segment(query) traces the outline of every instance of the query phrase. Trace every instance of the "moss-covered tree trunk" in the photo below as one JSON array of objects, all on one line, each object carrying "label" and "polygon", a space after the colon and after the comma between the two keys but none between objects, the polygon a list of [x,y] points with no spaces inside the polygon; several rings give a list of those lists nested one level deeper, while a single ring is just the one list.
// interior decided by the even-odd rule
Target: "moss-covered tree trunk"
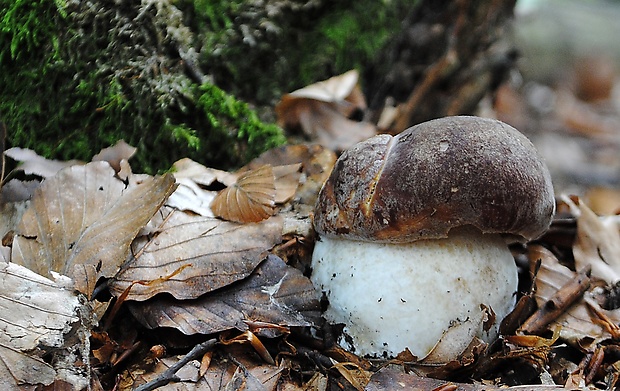
[{"label": "moss-covered tree trunk", "polygon": [[[365,71],[363,85],[377,112],[388,97],[405,103],[394,129],[432,117],[471,112],[483,94],[493,88],[511,62],[511,49],[501,44],[515,1],[469,0],[395,0],[391,1],[359,0],[330,1],[274,0],[261,2],[242,0],[153,0],[131,1],[91,0],[0,0],[0,115],[8,127],[8,145],[31,148],[48,157],[88,160],[94,153],[122,138],[140,149],[133,168],[152,172],[168,168],[173,161],[186,156],[223,169],[238,166],[267,148],[286,142],[282,130],[268,123],[274,119],[270,110],[282,93],[354,68]],[[252,107],[267,108],[259,116]]]},{"label": "moss-covered tree trunk", "polygon": [[515,1],[471,0],[425,0],[420,2],[404,20],[402,30],[389,44],[367,72],[368,90],[371,99],[371,108],[379,110],[389,98],[402,105],[390,131],[396,133],[414,124],[442,116],[473,113],[482,97],[496,88],[513,65],[516,54],[509,37]]}]

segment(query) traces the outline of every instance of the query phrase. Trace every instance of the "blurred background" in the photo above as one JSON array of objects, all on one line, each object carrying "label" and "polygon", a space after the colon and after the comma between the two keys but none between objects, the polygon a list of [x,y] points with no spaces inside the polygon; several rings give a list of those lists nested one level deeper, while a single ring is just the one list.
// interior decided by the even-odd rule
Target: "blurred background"
[{"label": "blurred background", "polygon": [[[620,89],[619,85],[620,55],[620,1],[562,0],[519,0],[515,8],[514,42],[519,53],[516,68],[511,71],[508,81],[500,86],[492,106],[494,115],[518,128],[530,137],[546,160],[552,174],[556,192],[584,196],[597,212],[605,214],[620,212]],[[485,114],[485,102],[481,106],[481,114]]]}]

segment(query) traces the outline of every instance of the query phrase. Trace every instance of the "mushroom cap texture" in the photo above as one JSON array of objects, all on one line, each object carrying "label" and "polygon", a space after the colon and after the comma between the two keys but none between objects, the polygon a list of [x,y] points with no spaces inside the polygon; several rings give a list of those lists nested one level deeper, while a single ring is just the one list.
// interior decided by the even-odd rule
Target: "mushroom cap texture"
[{"label": "mushroom cap texture", "polygon": [[395,136],[379,135],[357,144],[342,154],[319,194],[314,216],[315,229],[321,235],[367,241],[402,243],[423,239],[445,238],[453,227],[474,226],[484,233],[503,233],[521,242],[537,238],[547,230],[555,210],[553,187],[548,169],[531,142],[516,129],[498,120],[467,116],[455,116],[428,121],[412,127]]}]

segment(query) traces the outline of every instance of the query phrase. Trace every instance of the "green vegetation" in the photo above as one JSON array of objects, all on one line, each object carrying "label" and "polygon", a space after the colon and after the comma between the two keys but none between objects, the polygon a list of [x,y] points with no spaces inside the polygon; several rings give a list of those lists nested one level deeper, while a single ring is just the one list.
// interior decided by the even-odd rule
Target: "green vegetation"
[{"label": "green vegetation", "polygon": [[170,4],[160,7],[105,3],[65,3],[49,1],[0,0],[0,72],[3,88],[0,92],[0,113],[9,130],[9,145],[33,149],[46,157],[89,160],[93,154],[122,138],[139,149],[133,163],[135,171],[155,172],[167,169],[175,160],[186,156],[211,165],[226,168],[238,166],[267,149],[285,142],[282,130],[273,125],[263,123],[249,107],[210,83],[193,80],[187,75],[179,54],[193,39],[192,32],[179,23],[181,13]]},{"label": "green vegetation", "polygon": [[49,158],[89,160],[92,155],[122,138],[139,149],[132,163],[135,171],[155,172],[167,169],[175,160],[186,156],[212,166],[226,168],[239,166],[267,149],[285,143],[285,136],[277,126],[264,122],[246,102],[271,108],[283,93],[354,68],[361,69],[378,51],[397,29],[405,1],[347,0],[343,2],[287,0],[269,2],[269,9],[263,3],[238,0],[166,0],[155,2],[81,2],[73,0],[0,0],[0,115],[9,132],[8,145],[32,149]]},{"label": "green vegetation", "polygon": [[325,0],[319,1],[289,0],[271,1],[269,10],[256,6],[257,2],[238,0],[193,0],[197,18],[202,24],[198,27],[205,33],[201,36],[205,46],[214,49],[200,52],[204,63],[209,64],[209,71],[214,77],[216,84],[242,98],[264,105],[274,105],[282,94],[355,68],[361,70],[373,60],[391,37],[399,30],[402,17],[409,12],[413,6],[411,1],[401,0],[345,0],[336,2]]}]

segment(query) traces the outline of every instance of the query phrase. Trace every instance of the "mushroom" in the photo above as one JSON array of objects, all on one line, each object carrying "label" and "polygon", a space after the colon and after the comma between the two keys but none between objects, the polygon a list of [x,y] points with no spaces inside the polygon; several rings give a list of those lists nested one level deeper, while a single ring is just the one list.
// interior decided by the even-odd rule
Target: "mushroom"
[{"label": "mushroom", "polygon": [[525,242],[539,237],[548,229],[555,209],[553,189],[548,169],[529,140],[514,128],[500,121],[467,116],[456,116],[429,121],[410,128],[396,136],[379,135],[357,144],[342,154],[321,191],[315,208],[314,227],[319,236],[313,252],[311,280],[329,301],[324,315],[328,321],[346,325],[339,344],[361,355],[393,357],[407,350],[420,360],[430,363],[444,363],[456,358],[473,342],[481,340],[488,343],[497,338],[499,322],[513,309],[517,290],[517,268],[507,244],[514,242]]}]

